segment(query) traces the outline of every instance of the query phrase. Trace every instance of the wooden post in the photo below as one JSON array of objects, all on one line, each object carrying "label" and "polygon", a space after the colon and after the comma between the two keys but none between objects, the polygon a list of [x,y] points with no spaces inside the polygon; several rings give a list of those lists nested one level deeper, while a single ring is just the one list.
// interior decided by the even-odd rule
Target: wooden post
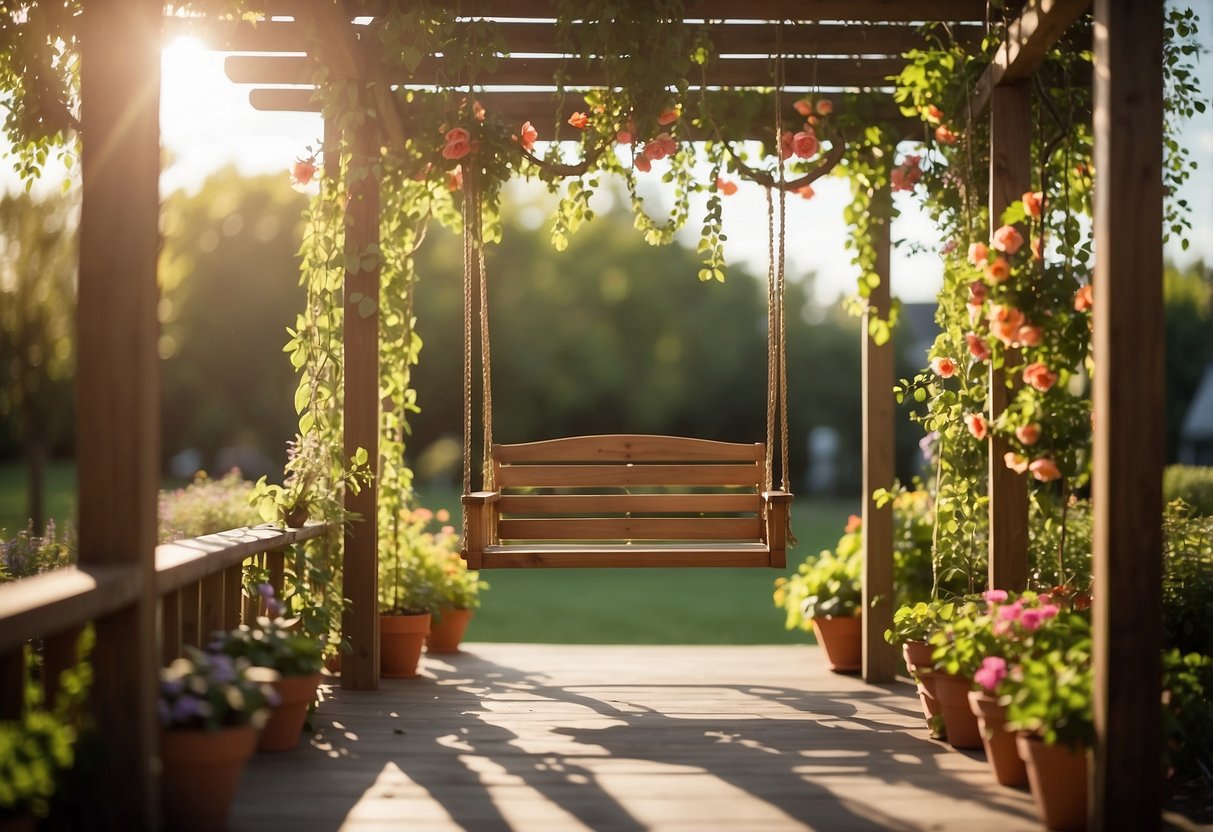
[{"label": "wooden post", "polygon": [[890,277],[891,247],[890,223],[891,213],[891,193],[886,189],[872,195],[874,246],[877,256],[876,269],[881,281],[870,293],[862,334],[863,487],[862,526],[863,551],[862,612],[863,647],[862,660],[863,679],[869,682],[889,682],[896,676],[897,652],[884,638],[884,631],[892,626],[894,581],[893,566],[893,521],[891,504],[878,509],[871,495],[877,488],[892,488],[894,477],[894,411],[893,406],[894,356],[892,339],[878,346],[868,333],[869,318],[887,318],[891,305]]},{"label": "wooden post", "polygon": [[158,660],[155,638],[154,555],[156,544],[160,433],[157,299],[160,60],[162,3],[151,0],[84,0],[81,37],[82,201],[79,236],[76,405],[79,529],[79,562],[83,565],[125,565],[138,570],[143,592],[136,604],[96,622],[92,707],[106,759],[96,774],[103,780],[97,790],[111,799],[98,809],[97,825],[104,828],[139,830],[158,828],[158,793],[154,764],[158,744],[154,702]]},{"label": "wooden post", "polygon": [[[1006,468],[1004,457],[1009,448],[1006,442],[991,433],[989,440],[988,480],[989,504],[988,578],[990,587],[1018,591],[1027,587],[1027,483],[1025,477]],[[990,230],[1000,227],[1002,213],[1010,203],[1020,199],[1030,186],[1031,115],[1029,82],[1025,80],[993,87],[991,104],[990,159]],[[989,390],[990,416],[995,419],[1008,405],[1008,390],[1003,369],[991,369]],[[1015,359],[1015,355],[1008,350],[1008,364]]]},{"label": "wooden post", "polygon": [[[280,599],[285,598],[285,550],[279,549],[267,553],[266,558],[269,582],[274,589],[276,596]],[[301,546],[306,544],[300,543]]]},{"label": "wooden post", "polygon": [[1093,491],[1095,720],[1096,736],[1090,829],[1158,829],[1162,804],[1162,752],[1160,700],[1161,597],[1164,335],[1162,275],[1162,0],[1096,0],[1095,11],[1094,164],[1097,177],[1094,210],[1094,244],[1097,254],[1094,277],[1094,428]]},{"label": "wooden post", "polygon": [[343,616],[343,631],[353,651],[342,659],[342,686],[347,689],[372,690],[378,688],[379,666],[378,631],[377,491],[379,419],[378,306],[380,271],[378,261],[379,225],[378,170],[380,155],[374,124],[367,122],[356,128],[352,137],[352,157],[346,172],[349,201],[346,211],[345,248],[348,261],[354,264],[345,276],[344,345],[344,451],[348,461],[360,447],[368,452],[373,477],[357,494],[347,488],[344,507],[361,518],[345,526],[343,589],[350,603]]}]

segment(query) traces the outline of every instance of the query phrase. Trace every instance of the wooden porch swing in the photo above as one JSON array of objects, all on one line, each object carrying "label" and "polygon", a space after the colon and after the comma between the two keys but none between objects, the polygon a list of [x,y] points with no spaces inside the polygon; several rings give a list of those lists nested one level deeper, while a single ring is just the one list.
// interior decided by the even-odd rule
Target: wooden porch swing
[{"label": "wooden porch swing", "polygon": [[[490,342],[479,202],[474,174],[465,177],[464,224],[464,377],[463,556],[471,569],[514,567],[785,567],[791,500],[787,464],[788,445],[784,305],[784,189],[780,189],[780,231],[776,248],[772,188],[767,186],[769,263],[768,272],[768,353],[767,442],[737,443],[676,436],[626,434],[569,437],[517,444],[498,444],[493,442]],[[483,425],[483,490],[472,491],[473,291],[478,288]],[[776,488],[775,445],[778,441],[780,478]]]}]

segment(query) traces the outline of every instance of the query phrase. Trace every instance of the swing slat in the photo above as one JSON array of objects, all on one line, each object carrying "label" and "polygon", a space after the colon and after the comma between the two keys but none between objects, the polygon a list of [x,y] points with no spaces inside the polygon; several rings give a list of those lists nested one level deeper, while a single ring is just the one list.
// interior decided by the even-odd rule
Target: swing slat
[{"label": "swing slat", "polygon": [[624,435],[569,438],[522,444],[493,446],[493,467],[499,491],[465,495],[469,531],[465,554],[471,568],[674,566],[784,566],[787,513],[791,495],[784,492],[760,492],[765,446],[665,436]]}]

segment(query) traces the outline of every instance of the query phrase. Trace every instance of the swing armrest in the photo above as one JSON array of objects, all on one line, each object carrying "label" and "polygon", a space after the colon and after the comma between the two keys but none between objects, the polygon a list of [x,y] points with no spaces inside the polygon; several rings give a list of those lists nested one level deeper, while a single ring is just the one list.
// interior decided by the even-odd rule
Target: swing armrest
[{"label": "swing armrest", "polygon": [[787,539],[789,516],[789,506],[793,498],[791,493],[783,491],[764,491],[760,495],[768,508],[767,515],[767,527],[765,532],[769,555],[768,565],[773,568],[785,568]]},{"label": "swing armrest", "polygon": [[496,539],[496,512],[488,508],[500,498],[500,491],[482,491],[463,495],[461,499],[466,515],[467,533],[462,553],[469,569],[478,570],[483,566],[484,548]]}]

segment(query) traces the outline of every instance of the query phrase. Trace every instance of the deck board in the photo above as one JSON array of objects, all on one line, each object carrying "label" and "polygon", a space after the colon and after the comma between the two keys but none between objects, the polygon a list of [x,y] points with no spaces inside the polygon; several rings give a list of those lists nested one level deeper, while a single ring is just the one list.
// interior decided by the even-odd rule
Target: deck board
[{"label": "deck board", "polygon": [[254,757],[241,783],[230,827],[237,832],[262,832],[269,827],[303,830],[551,830],[652,830],[674,832],[810,830],[1026,830],[1039,828],[1028,792],[996,786],[980,755],[959,753],[929,740],[910,685],[872,686],[825,671],[815,646],[676,647],[476,644],[459,656],[425,658],[423,677],[388,681],[376,693],[329,689],[313,720],[316,732],[295,751]]}]

